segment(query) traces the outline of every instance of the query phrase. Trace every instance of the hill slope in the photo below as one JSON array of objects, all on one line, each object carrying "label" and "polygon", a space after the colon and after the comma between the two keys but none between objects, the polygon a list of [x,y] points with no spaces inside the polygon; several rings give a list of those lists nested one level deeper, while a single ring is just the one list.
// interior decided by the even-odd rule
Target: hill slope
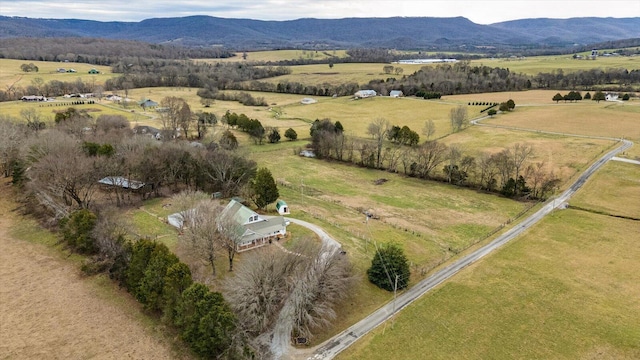
[{"label": "hill slope", "polygon": [[447,18],[413,17],[324,19],[302,19],[286,21],[266,21],[246,19],[232,19],[203,16],[149,19],[138,22],[104,22],[70,19],[37,19],[0,16],[0,37],[85,37],[136,40],[154,43],[177,43],[189,46],[221,45],[237,49],[247,49],[293,47],[393,47],[401,49],[458,47],[463,45],[552,46],[568,46],[577,43],[585,44],[636,37],[640,37],[640,17],[620,19],[608,18],[536,19],[517,20],[489,25],[476,24],[463,17]]}]

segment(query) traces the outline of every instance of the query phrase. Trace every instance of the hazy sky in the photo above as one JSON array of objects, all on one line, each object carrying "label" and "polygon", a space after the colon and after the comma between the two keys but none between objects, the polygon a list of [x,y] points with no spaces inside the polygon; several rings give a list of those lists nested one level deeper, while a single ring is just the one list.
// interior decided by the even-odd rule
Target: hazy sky
[{"label": "hazy sky", "polygon": [[382,1],[374,0],[198,0],[45,0],[0,0],[0,15],[39,18],[69,18],[108,21],[135,21],[158,17],[179,17],[193,15],[206,15],[229,18],[246,18],[264,20],[287,20],[303,18],[387,17],[399,16],[414,17],[450,17],[463,16],[477,23],[486,24],[516,19],[529,18],[610,17],[640,17],[640,0],[538,0],[534,1],[506,0],[473,1],[411,0]]}]

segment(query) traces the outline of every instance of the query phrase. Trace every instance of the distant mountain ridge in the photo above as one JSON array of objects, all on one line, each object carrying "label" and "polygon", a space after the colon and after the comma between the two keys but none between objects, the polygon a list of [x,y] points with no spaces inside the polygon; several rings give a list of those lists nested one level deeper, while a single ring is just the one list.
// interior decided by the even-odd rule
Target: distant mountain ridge
[{"label": "distant mountain ridge", "polygon": [[296,47],[381,47],[407,49],[473,46],[507,46],[522,47],[569,46],[640,37],[640,17],[626,18],[523,19],[486,25],[476,24],[463,17],[446,18],[416,17],[319,19],[309,18],[285,21],[268,21],[197,16],[147,19],[139,22],[106,22],[72,19],[41,19],[0,16],[0,38],[13,37],[84,37],[135,40],[153,43],[174,43],[186,46],[207,46],[218,45],[236,49],[266,49]]}]

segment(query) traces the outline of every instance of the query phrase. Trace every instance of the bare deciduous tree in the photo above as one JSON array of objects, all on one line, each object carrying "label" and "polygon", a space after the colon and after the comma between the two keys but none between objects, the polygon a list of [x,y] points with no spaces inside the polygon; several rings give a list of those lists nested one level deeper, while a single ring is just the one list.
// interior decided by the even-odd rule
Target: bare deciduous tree
[{"label": "bare deciduous tree", "polygon": [[86,156],[77,142],[66,134],[56,131],[48,131],[30,146],[28,157],[31,163],[28,173],[31,189],[37,192],[46,192],[50,197],[62,201],[58,205],[63,204],[67,206],[72,206],[74,201],[78,208],[89,208],[97,189],[98,181],[102,176],[100,169],[95,166],[95,161]]},{"label": "bare deciduous tree", "polygon": [[383,118],[376,118],[373,122],[369,124],[367,130],[367,134],[371,135],[375,141],[377,150],[376,155],[376,168],[380,168],[382,160],[382,152],[384,140],[387,136],[390,129],[390,125],[389,121]]},{"label": "bare deciduous tree", "polygon": [[327,246],[319,246],[310,240],[306,240],[290,252],[284,252],[273,249],[264,249],[248,254],[249,257],[236,272],[236,276],[228,281],[229,292],[228,297],[244,329],[254,335],[259,342],[268,346],[273,356],[278,357],[288,345],[292,336],[311,337],[315,331],[329,324],[335,317],[334,306],[347,296],[352,283],[351,266],[347,258],[338,248]]},{"label": "bare deciduous tree", "polygon": [[459,106],[450,110],[450,117],[452,132],[457,132],[464,128],[467,124],[467,108],[464,106]]},{"label": "bare deciduous tree", "polygon": [[422,134],[425,135],[426,139],[429,140],[434,135],[436,131],[434,122],[430,118],[430,120],[425,121],[424,128],[423,126]]},{"label": "bare deciduous tree", "polygon": [[212,274],[215,278],[216,272],[215,261],[220,247],[218,239],[219,233],[216,220],[222,209],[219,205],[210,200],[205,200],[200,202],[193,208],[182,211],[184,225],[183,230],[184,232],[182,237],[184,244],[188,251],[198,259],[206,261],[211,266]]}]

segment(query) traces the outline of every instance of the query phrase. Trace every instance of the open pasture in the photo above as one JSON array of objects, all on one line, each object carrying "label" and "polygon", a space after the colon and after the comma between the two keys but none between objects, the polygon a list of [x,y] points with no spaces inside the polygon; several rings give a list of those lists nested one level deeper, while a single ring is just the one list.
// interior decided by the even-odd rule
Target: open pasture
[{"label": "open pasture", "polygon": [[[383,171],[365,169],[353,166],[305,158],[295,155],[293,149],[305,142],[298,141],[293,143],[285,142],[283,147],[272,151],[252,152],[252,157],[259,165],[270,169],[277,181],[281,198],[287,201],[291,209],[291,216],[317,224],[342,244],[354,265],[356,274],[364,274],[371,263],[376,243],[395,242],[403,247],[411,263],[412,283],[421,279],[434,267],[475,243],[485,238],[487,234],[525,209],[527,204],[500,197],[440,183],[409,178]],[[392,294],[380,290],[368,282],[364,275],[359,275],[355,286],[353,299],[346,302],[338,311],[338,318],[331,328],[318,335],[316,343],[359,320],[391,298]],[[368,210],[378,218],[367,221],[363,212]],[[259,148],[269,148],[269,144]]]},{"label": "open pasture", "polygon": [[496,153],[506,148],[512,148],[516,143],[532,145],[534,152],[525,165],[543,162],[549,171],[553,171],[565,183],[573,176],[581,172],[598,157],[617,143],[610,140],[592,139],[565,136],[478,126],[473,126],[465,130],[450,135],[441,140],[448,145],[455,145],[462,149],[463,154],[467,154],[478,157],[482,152]]},{"label": "open pasture", "polygon": [[617,215],[638,218],[640,218],[640,165],[626,163],[615,161],[610,161],[607,165],[600,170],[571,201],[570,204],[583,208],[613,215]]},{"label": "open pasture", "polygon": [[[584,100],[578,103],[559,104],[546,106],[530,106],[516,107],[514,112],[499,115],[491,119],[483,120],[487,123],[563,133],[593,136],[600,136],[631,139],[636,143],[640,142],[640,103],[636,101],[624,102],[597,102]],[[640,147],[635,146],[627,152],[633,156],[640,156]]]},{"label": "open pasture", "polygon": [[523,237],[509,244],[495,254],[463,271],[445,284],[413,303],[388,323],[381,326],[341,354],[338,359],[419,359],[505,359],[509,358],[600,359],[640,359],[640,304],[637,300],[640,296],[640,264],[636,261],[640,254],[636,234],[640,233],[639,222],[565,209],[548,217]]},{"label": "open pasture", "polygon": [[[58,98],[57,100],[50,102],[24,102],[20,101],[0,102],[0,110],[2,114],[12,117],[16,119],[21,119],[21,111],[27,109],[35,109],[45,123],[53,123],[56,112],[64,111],[70,107],[75,107],[80,110],[87,110],[88,114],[95,118],[101,115],[120,115],[125,117],[133,124],[138,122],[144,123],[150,120],[154,115],[148,112],[143,113],[141,108],[133,105],[128,109],[126,109],[109,101],[104,100],[100,102],[96,99],[94,104],[74,105],[65,105],[72,103],[75,99]],[[133,108],[138,108],[132,112]]]},{"label": "open pasture", "polygon": [[[296,156],[290,147],[267,152],[253,153],[251,157],[261,165],[270,168],[279,185],[281,197],[288,202],[292,210],[292,216],[297,217],[302,213],[316,217],[352,235],[344,239],[338,237],[338,241],[346,240],[345,247],[360,255],[364,250],[366,239],[379,242],[398,241],[405,247],[414,266],[427,268],[452,250],[465,248],[470,244],[524,209],[526,204],[468,189],[454,187],[441,183],[404,177],[396,174]],[[380,218],[365,222],[364,210],[370,210]],[[371,260],[365,256],[363,267]]]},{"label": "open pasture", "polygon": [[[529,105],[548,105],[557,104],[552,99],[555,94],[559,92],[562,94],[568,93],[568,91],[548,90],[529,90],[525,91],[494,92],[488,93],[452,95],[443,96],[442,101],[452,101],[459,102],[462,104],[468,104],[468,102],[496,102],[501,103],[511,99],[516,103],[516,110],[518,106]],[[587,103],[590,101],[583,101],[583,103]],[[583,96],[586,92],[582,92]]]},{"label": "open pasture", "polygon": [[[356,83],[360,85],[366,85],[370,80],[393,78],[402,78],[403,75],[409,75],[425,66],[424,64],[395,64],[373,63],[339,63],[330,68],[328,64],[320,64],[291,66],[292,74],[260,80],[271,83],[290,82],[296,82],[308,85],[320,86],[326,84],[337,86],[338,85],[350,83]],[[383,67],[391,64],[395,68],[399,68],[403,69],[402,74],[395,75],[395,73],[385,74],[383,71]]]},{"label": "open pasture", "polygon": [[[110,66],[101,66],[82,63],[75,63],[36,61],[24,60],[0,59],[0,88],[5,90],[10,86],[17,86],[25,88],[31,85],[34,79],[40,78],[46,83],[52,80],[68,82],[74,82],[81,78],[82,82],[98,85],[104,84],[107,79],[117,76],[117,74],[112,74]],[[38,67],[39,72],[23,72],[20,67],[23,64],[29,64],[32,63]],[[63,73],[57,72],[57,68],[72,69],[78,71],[75,73]],[[93,68],[101,72],[98,74],[89,74],[88,71]]]},{"label": "open pasture", "polygon": [[235,53],[235,56],[231,58],[219,59],[195,59],[195,61],[203,61],[208,63],[225,62],[236,62],[245,61],[250,63],[253,62],[272,62],[292,60],[318,60],[327,59],[331,57],[337,57],[342,58],[347,57],[346,50],[319,50],[315,51],[311,50],[271,50],[269,51],[254,51],[246,52],[247,57],[244,60],[242,52]]},{"label": "open pasture", "polygon": [[[427,120],[433,120],[436,128],[435,138],[445,136],[451,132],[450,121],[450,110],[457,105],[435,101],[412,98],[401,98],[379,97],[355,100],[350,97],[342,97],[338,98],[316,98],[318,103],[307,105],[296,103],[278,109],[281,113],[280,118],[284,119],[288,118],[303,119],[307,121],[328,118],[334,121],[340,121],[345,129],[346,134],[359,137],[368,137],[367,132],[368,125],[378,118],[383,118],[387,120],[393,125],[397,125],[401,127],[405,125],[420,134]],[[425,140],[422,134],[420,140]]]},{"label": "open pasture", "polygon": [[492,67],[509,68],[511,72],[520,73],[533,76],[539,73],[550,73],[559,69],[567,73],[574,72],[578,70],[589,70],[598,68],[604,70],[611,68],[624,68],[629,70],[640,68],[640,56],[634,56],[630,57],[622,56],[599,57],[595,60],[577,59],[572,58],[573,55],[556,55],[552,56],[539,56],[523,58],[487,58],[471,61],[472,65],[482,65]]}]

